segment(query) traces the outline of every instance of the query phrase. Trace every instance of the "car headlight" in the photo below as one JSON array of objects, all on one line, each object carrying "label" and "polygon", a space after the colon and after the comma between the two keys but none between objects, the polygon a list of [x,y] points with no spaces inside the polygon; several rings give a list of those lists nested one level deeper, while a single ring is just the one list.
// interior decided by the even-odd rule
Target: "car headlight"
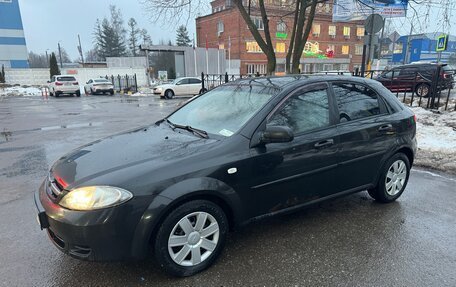
[{"label": "car headlight", "polygon": [[159,88],[155,88],[155,89],[157,92],[161,92],[162,90],[162,89],[160,86]]},{"label": "car headlight", "polygon": [[66,195],[63,198],[58,204],[68,209],[82,211],[95,210],[114,206],[126,202],[134,196],[128,191],[120,188],[108,186],[90,186],[86,187],[77,188],[71,191]]}]

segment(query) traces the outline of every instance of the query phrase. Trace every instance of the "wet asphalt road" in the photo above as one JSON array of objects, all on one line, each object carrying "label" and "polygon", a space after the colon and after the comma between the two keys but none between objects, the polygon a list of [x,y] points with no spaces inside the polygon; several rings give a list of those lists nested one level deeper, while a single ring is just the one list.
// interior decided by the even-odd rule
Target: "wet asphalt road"
[{"label": "wet asphalt road", "polygon": [[230,234],[225,251],[215,265],[207,271],[189,278],[177,279],[165,276],[152,259],[143,262],[113,263],[100,263],[82,262],[64,255],[51,244],[45,232],[40,230],[35,219],[36,213],[32,195],[42,181],[50,164],[60,156],[72,149],[101,137],[156,121],[175,108],[180,100],[167,101],[151,98],[99,97],[50,99],[47,103],[37,97],[0,99],[0,239],[0,286],[231,286],[235,285],[254,286],[456,286],[456,180],[455,176],[414,169],[408,186],[403,196],[395,203],[388,205],[377,204],[364,192],[326,203],[292,214],[256,222]]}]

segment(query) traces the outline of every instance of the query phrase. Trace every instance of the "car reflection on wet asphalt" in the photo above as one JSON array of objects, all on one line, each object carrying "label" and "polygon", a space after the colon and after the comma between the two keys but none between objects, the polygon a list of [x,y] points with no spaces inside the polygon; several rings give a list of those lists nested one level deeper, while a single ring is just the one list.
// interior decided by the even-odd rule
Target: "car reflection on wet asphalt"
[{"label": "car reflection on wet asphalt", "polygon": [[62,155],[79,146],[112,134],[153,123],[166,115],[187,99],[161,100],[155,97],[142,97],[136,98],[115,96],[111,97],[50,98],[47,102],[38,97],[1,98],[0,106],[0,286],[278,286],[456,286],[456,193],[454,187],[456,180],[454,176],[413,169],[406,192],[396,203],[385,205],[375,203],[365,192],[315,206],[303,211],[247,225],[237,232],[230,234],[224,254],[211,269],[189,278],[175,279],[164,274],[152,259],[134,263],[102,263],[84,262],[70,258],[54,248],[36,223],[33,195],[46,174],[50,164]]}]

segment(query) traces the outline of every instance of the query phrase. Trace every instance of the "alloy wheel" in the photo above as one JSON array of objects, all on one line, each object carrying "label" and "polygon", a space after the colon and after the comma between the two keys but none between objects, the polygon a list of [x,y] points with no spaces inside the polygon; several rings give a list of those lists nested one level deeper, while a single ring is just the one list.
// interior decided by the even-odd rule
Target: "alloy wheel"
[{"label": "alloy wheel", "polygon": [[204,212],[194,212],[183,217],[173,228],[169,236],[168,243],[168,251],[172,260],[179,265],[189,267],[197,265],[209,258],[216,248],[219,241],[220,232],[218,223],[214,217],[208,213]]},{"label": "alloy wheel", "polygon": [[397,195],[402,189],[405,183],[407,176],[407,168],[405,162],[402,160],[397,160],[392,164],[388,170],[385,180],[385,185],[386,191],[388,195],[393,196]]}]

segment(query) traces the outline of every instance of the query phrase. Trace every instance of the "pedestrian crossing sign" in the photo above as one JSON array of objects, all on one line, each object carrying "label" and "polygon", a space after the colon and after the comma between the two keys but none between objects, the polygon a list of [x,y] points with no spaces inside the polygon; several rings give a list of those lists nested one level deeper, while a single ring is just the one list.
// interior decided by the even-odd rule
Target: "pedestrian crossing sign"
[{"label": "pedestrian crossing sign", "polygon": [[442,35],[437,38],[437,42],[436,51],[439,52],[445,51],[447,49],[448,39],[448,35]]}]

